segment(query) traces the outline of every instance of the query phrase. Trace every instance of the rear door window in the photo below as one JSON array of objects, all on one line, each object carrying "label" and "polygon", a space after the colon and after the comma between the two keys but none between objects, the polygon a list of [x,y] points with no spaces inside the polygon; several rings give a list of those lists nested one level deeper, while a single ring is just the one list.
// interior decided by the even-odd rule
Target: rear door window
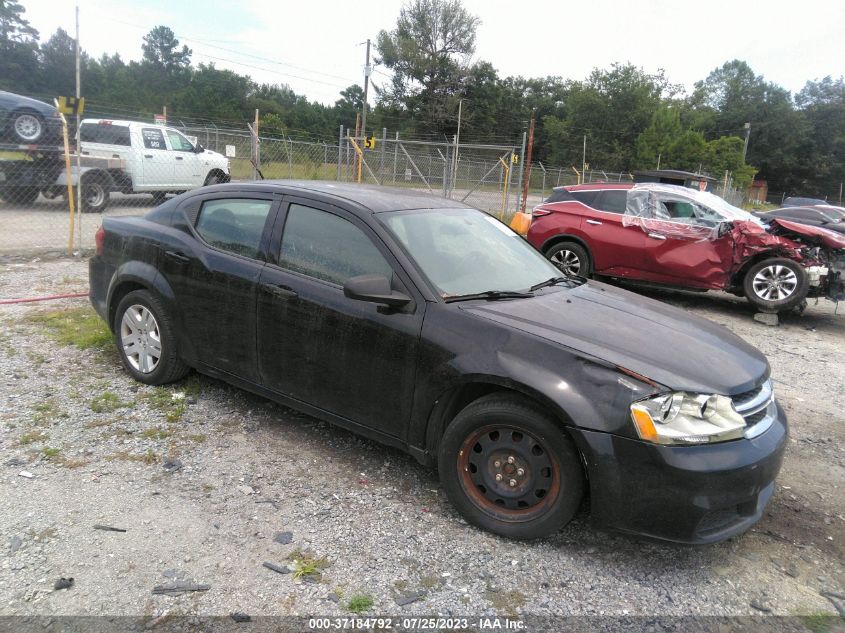
[{"label": "rear door window", "polygon": [[600,193],[592,206],[600,210],[615,213],[623,214],[626,210],[627,194],[627,190],[605,190]]},{"label": "rear door window", "polygon": [[80,126],[80,140],[84,142],[126,146],[130,146],[130,131],[128,126],[96,123],[88,123]]},{"label": "rear door window", "polygon": [[329,212],[297,204],[291,204],[286,218],[280,251],[279,266],[324,281],[341,285],[351,277],[367,274],[380,274],[390,279],[393,273],[391,266],[363,230],[344,218]]},{"label": "rear door window", "polygon": [[258,258],[261,239],[272,203],[270,200],[241,199],[217,199],[204,202],[199,212],[195,227],[197,232],[207,244],[219,249],[252,258]]},{"label": "rear door window", "polygon": [[590,191],[576,191],[570,192],[573,197],[580,202],[586,205],[591,207],[596,208],[594,203],[600,192],[601,191],[588,190]]}]

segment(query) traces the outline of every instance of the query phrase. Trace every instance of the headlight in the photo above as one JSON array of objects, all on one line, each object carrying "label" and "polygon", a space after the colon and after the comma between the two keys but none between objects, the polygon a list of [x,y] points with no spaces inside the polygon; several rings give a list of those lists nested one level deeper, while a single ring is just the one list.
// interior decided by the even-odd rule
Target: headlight
[{"label": "headlight", "polygon": [[630,408],[633,422],[641,439],[660,444],[695,444],[719,442],[742,437],[746,424],[744,418],[736,411],[730,398],[720,395],[693,394],[681,392],[660,395],[633,403]]}]

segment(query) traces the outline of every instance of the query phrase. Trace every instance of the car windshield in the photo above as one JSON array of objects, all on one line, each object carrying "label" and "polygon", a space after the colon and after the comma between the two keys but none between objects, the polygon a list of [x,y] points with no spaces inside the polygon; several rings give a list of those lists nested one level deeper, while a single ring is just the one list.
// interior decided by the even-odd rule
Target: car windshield
[{"label": "car windshield", "polygon": [[378,216],[400,243],[443,298],[497,291],[528,291],[532,286],[561,275],[560,271],[535,250],[522,238],[496,219],[478,210],[467,208],[387,212]]}]

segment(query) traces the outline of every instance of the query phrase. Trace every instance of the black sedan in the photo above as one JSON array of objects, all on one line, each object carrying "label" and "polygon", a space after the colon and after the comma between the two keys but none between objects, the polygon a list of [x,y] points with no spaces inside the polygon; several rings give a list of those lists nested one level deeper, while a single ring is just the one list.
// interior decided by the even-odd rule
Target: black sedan
[{"label": "black sedan", "polygon": [[782,219],[812,226],[817,226],[841,233],[845,233],[845,211],[840,207],[825,205],[797,207],[789,207],[753,214],[767,222],[773,220]]},{"label": "black sedan", "polygon": [[8,92],[0,91],[0,134],[7,141],[20,144],[58,143],[61,138],[62,127],[60,118],[55,107],[38,100]]},{"label": "black sedan", "polygon": [[596,282],[559,276],[557,269],[500,221],[457,202],[411,192],[333,183],[268,181],[211,186],[178,196],[142,217],[106,217],[97,235],[97,253],[90,261],[90,301],[112,329],[126,370],[136,379],[153,385],[178,380],[192,368],[406,451],[425,464],[437,466],[444,489],[461,515],[477,526],[514,538],[543,537],[567,524],[588,494],[592,517],[601,525],[668,540],[703,544],[743,532],[760,519],[771,496],[787,439],[786,417],[774,400],[766,357],[726,329],[656,301]]}]

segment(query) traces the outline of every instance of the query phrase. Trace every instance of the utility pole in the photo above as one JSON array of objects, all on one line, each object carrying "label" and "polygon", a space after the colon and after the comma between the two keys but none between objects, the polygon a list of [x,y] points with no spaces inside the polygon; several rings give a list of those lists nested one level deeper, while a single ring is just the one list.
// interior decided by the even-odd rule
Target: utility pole
[{"label": "utility pole", "polygon": [[529,187],[534,136],[535,120],[535,112],[532,108],[532,112],[529,127],[526,159],[526,163],[524,167],[523,197],[520,211],[525,212]]},{"label": "utility pole", "polygon": [[587,138],[586,133],[583,137],[582,163],[582,180],[583,182],[586,169],[586,144]]},{"label": "utility pole", "polygon": [[749,121],[744,124],[745,133],[744,146],[743,150],[742,159],[743,164],[745,164],[747,151],[748,147],[750,134],[751,124]]},{"label": "utility pole", "polygon": [[366,44],[366,63],[364,71],[364,90],[361,121],[361,129],[363,137],[366,137],[367,105],[369,77],[371,73],[370,60],[370,51],[371,43],[370,39],[367,39]]},{"label": "utility pole", "polygon": [[463,99],[459,99],[459,107],[457,127],[457,132],[455,138],[455,146],[453,156],[452,185],[452,189],[454,189],[456,184],[457,178],[458,154],[459,150],[462,109],[462,103]]}]

